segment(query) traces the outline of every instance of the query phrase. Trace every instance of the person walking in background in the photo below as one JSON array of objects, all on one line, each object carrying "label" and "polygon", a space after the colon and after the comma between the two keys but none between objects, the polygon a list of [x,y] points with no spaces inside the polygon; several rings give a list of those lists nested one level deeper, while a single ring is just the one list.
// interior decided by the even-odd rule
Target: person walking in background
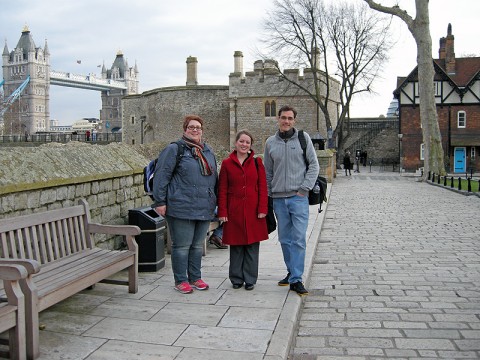
[{"label": "person walking in background", "polygon": [[154,176],[154,183],[153,194],[155,202],[152,206],[158,214],[166,218],[172,241],[171,261],[175,284],[175,290],[185,294],[193,292],[193,288],[200,290],[207,290],[210,286],[201,279],[201,263],[203,252],[203,245],[209,228],[210,222],[213,218],[217,200],[215,189],[217,184],[217,164],[213,150],[202,140],[204,120],[197,115],[189,115],[184,118],[183,127],[184,133],[180,141],[183,153],[176,167],[176,156],[179,149],[176,143],[169,144],[159,155]]},{"label": "person walking in background", "polygon": [[295,291],[300,295],[307,295],[308,291],[304,286],[302,280],[304,269],[306,245],[306,234],[309,216],[308,192],[313,188],[319,172],[319,166],[316,154],[309,135],[304,132],[305,139],[307,144],[306,153],[306,165],[297,130],[294,126],[297,114],[296,110],[290,106],[283,106],[279,109],[277,119],[279,128],[275,135],[269,137],[265,143],[264,159],[268,189],[269,194],[273,199],[274,210],[278,224],[278,236],[282,249],[284,261],[288,272],[285,278],[277,283],[281,286],[290,286],[290,290]]},{"label": "person walking in background", "polygon": [[344,167],[345,171],[345,176],[347,176],[347,172],[348,170],[348,175],[352,176],[351,175],[351,169],[352,165],[350,156],[350,152],[347,150],[344,155],[343,162]]},{"label": "person walking in background", "polygon": [[236,135],[235,148],[228,158],[224,159],[220,169],[218,199],[218,219],[223,222],[223,243],[230,246],[230,258],[229,277],[234,289],[239,289],[245,284],[245,290],[253,290],[258,278],[259,256],[260,241],[268,239],[267,227],[265,218],[268,211],[268,196],[265,170],[262,160],[254,157],[254,152],[251,148],[253,141],[253,137],[247,130],[242,130]]},{"label": "person walking in background", "polygon": [[85,134],[86,136],[86,141],[90,141],[90,133],[91,135],[90,130],[87,130]]}]

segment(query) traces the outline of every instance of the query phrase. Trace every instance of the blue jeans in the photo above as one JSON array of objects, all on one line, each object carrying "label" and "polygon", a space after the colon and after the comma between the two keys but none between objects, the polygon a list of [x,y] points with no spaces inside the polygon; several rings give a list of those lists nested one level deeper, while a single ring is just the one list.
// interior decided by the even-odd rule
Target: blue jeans
[{"label": "blue jeans", "polygon": [[273,198],[274,211],[277,218],[277,229],[279,241],[281,245],[285,264],[290,275],[289,282],[294,283],[302,280],[304,269],[306,246],[306,233],[308,225],[309,211],[308,197],[296,195],[288,198]]},{"label": "blue jeans", "polygon": [[166,216],[166,218],[172,241],[171,261],[174,278],[176,285],[186,281],[191,282],[195,281],[201,278],[201,263],[203,252],[203,244],[211,221],[181,219],[169,216]]}]

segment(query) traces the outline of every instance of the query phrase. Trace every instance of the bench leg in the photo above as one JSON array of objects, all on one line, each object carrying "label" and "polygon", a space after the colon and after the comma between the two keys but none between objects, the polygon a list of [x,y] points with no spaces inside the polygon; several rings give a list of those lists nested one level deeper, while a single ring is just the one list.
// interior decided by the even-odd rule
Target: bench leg
[{"label": "bench leg", "polygon": [[137,264],[133,265],[128,268],[128,281],[129,293],[137,293],[138,291],[138,261]]},{"label": "bench leg", "polygon": [[27,359],[32,360],[38,358],[40,354],[39,345],[39,327],[38,298],[38,292],[29,275],[27,279],[21,281],[22,290],[25,296],[25,313],[26,335],[26,347]]}]

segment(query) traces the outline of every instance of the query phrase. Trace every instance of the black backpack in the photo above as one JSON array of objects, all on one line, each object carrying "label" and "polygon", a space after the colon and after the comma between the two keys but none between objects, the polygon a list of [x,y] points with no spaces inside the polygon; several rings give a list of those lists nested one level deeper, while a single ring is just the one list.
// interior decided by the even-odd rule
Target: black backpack
[{"label": "black backpack", "polygon": [[[309,191],[309,205],[319,205],[319,213],[322,212],[321,208],[321,204],[327,201],[326,193],[327,189],[327,180],[325,177],[318,175],[315,183],[314,188],[318,186],[320,191],[316,192],[313,189]],[[299,130],[298,133],[299,142],[300,142],[303,153],[304,160],[308,171],[308,161],[306,155],[306,149],[307,145],[305,136],[303,130]]]},{"label": "black backpack", "polygon": [[[151,160],[148,165],[144,167],[143,172],[143,181],[145,194],[149,196],[154,201],[153,194],[153,186],[154,188],[153,180],[157,162],[159,158],[154,158],[156,159]],[[176,163],[173,171],[174,173],[178,165],[183,155],[184,145],[179,141],[171,142],[177,144],[178,150],[177,148]]]}]

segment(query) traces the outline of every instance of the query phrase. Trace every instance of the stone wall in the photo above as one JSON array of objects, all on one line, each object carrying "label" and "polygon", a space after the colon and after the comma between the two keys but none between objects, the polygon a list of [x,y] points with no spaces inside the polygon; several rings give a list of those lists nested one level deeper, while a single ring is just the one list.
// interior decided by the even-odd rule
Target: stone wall
[{"label": "stone wall", "polygon": [[230,129],[229,118],[228,86],[185,86],[156,89],[137,95],[128,96],[123,99],[123,141],[129,144],[143,144],[158,143],[167,144],[180,138],[183,132],[183,120],[186,114],[194,114],[203,118],[205,122],[203,135],[208,144],[216,150],[229,148],[229,133]]},{"label": "stone wall", "polygon": [[[158,155],[158,149],[138,149],[124,144],[94,145],[77,142],[65,144],[52,143],[34,148],[19,147],[15,148],[0,148],[1,171],[0,176],[0,218],[6,218],[70,206],[76,204],[79,198],[85,198],[90,205],[92,221],[107,224],[128,224],[128,210],[151,204],[150,198],[144,195],[143,186],[143,168],[150,160],[141,153]],[[118,247],[120,239],[104,238],[94,239],[104,247]]]}]

